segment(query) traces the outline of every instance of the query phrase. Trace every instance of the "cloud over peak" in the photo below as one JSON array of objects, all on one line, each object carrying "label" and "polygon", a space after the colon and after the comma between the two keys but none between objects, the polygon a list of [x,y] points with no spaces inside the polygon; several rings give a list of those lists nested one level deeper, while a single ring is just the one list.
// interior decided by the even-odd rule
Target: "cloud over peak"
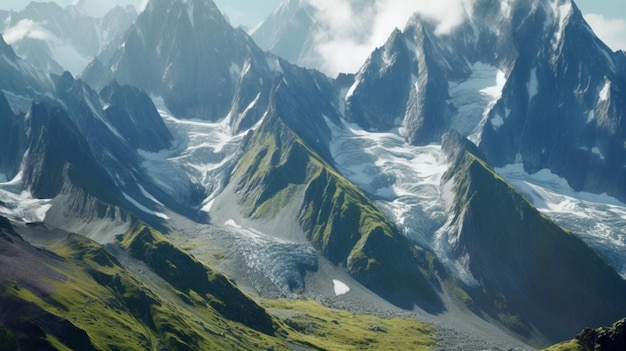
[{"label": "cloud over peak", "polygon": [[340,72],[356,72],[374,49],[384,44],[394,29],[404,27],[413,14],[418,13],[425,17],[433,20],[437,25],[437,34],[446,34],[464,22],[467,16],[467,5],[471,0],[343,0],[305,0],[317,10],[316,19],[318,23],[318,30],[315,34],[317,52],[322,58],[326,65],[321,69],[330,75],[335,75]]}]

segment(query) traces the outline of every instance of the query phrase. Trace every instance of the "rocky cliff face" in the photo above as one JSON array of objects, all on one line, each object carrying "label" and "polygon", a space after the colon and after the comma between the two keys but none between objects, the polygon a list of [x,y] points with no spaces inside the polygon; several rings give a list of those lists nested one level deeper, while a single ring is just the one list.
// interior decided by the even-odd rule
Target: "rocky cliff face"
[{"label": "rocky cliff face", "polygon": [[[471,278],[468,282],[470,293],[478,304],[508,327],[527,337],[532,337],[536,330],[541,330],[550,339],[566,338],[587,323],[601,323],[616,319],[626,306],[618,296],[626,292],[626,282],[578,238],[540,214],[527,200],[496,174],[483,160],[477,148],[458,134],[452,132],[445,135],[443,146],[453,165],[444,177],[444,186],[452,188],[454,196],[451,219],[443,233],[443,238],[456,259],[463,264],[465,271]],[[595,306],[581,311],[579,306]],[[608,291],[600,286],[612,286]]]},{"label": "rocky cliff face", "polygon": [[274,58],[266,60],[265,54],[255,46],[243,31],[231,27],[212,1],[195,0],[191,1],[152,1],[125,35],[123,46],[116,46],[112,55],[100,57],[87,68],[82,76],[93,86],[102,87],[113,81],[138,87],[152,95],[163,97],[166,105],[176,116],[214,121],[224,118],[230,114],[236,129],[244,131],[259,120],[267,103],[269,85],[280,69],[278,61]]},{"label": "rocky cliff face", "polygon": [[367,130],[384,131],[399,127],[412,145],[423,145],[438,141],[441,135],[451,127],[477,142],[489,161],[497,166],[519,162],[531,173],[547,168],[567,179],[574,189],[599,193],[606,192],[623,199],[625,159],[621,123],[624,114],[621,100],[615,96],[622,88],[623,75],[619,62],[620,54],[613,52],[594,35],[573,1],[475,1],[468,4],[465,22],[447,33],[438,33],[436,24],[421,16],[414,16],[403,31],[393,33],[387,43],[372,54],[356,76],[354,85],[346,92],[346,117]]}]

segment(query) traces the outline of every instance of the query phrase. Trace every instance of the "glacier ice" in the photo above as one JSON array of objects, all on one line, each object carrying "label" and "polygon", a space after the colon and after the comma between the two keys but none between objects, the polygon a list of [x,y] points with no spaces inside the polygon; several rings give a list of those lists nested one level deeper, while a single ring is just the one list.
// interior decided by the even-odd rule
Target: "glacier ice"
[{"label": "glacier ice", "polygon": [[526,172],[521,164],[514,164],[495,170],[521,192],[540,211],[562,226],[570,230],[584,241],[601,256],[619,273],[626,278],[626,258],[623,253],[626,248],[626,205],[614,198],[605,194],[601,195],[574,191],[565,180],[545,169],[531,175]]}]

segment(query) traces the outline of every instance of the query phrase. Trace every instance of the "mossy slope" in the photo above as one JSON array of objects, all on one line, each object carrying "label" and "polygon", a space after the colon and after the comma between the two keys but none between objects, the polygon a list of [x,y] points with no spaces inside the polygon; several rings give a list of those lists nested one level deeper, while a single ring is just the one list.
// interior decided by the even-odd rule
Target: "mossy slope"
[{"label": "mossy slope", "polygon": [[133,255],[144,262],[158,275],[178,290],[187,295],[196,294],[210,306],[216,310],[226,318],[240,322],[251,328],[270,335],[274,333],[273,321],[267,313],[238,289],[224,276],[214,271],[185,252],[179,249],[154,230],[142,225],[137,225],[123,238],[123,245],[129,248]]},{"label": "mossy slope", "polygon": [[[54,253],[34,248],[20,238],[4,218],[0,218],[0,350],[289,350],[301,348],[316,350],[379,349],[391,345],[405,345],[408,349],[425,350],[434,343],[433,331],[423,324],[411,319],[387,319],[371,316],[357,316],[346,312],[331,310],[311,301],[265,301],[266,309],[249,300],[223,277],[186,256],[168,243],[166,238],[149,228],[139,226],[125,236],[124,242],[130,249],[143,251],[144,260],[156,265],[154,270],[172,281],[176,280],[169,268],[158,267],[159,261],[168,267],[175,264],[188,265],[189,272],[175,271],[183,275],[175,288],[171,285],[152,280],[142,281],[123,267],[119,261],[97,243],[78,235],[72,235],[55,246]],[[230,313],[238,318],[245,312],[250,319],[245,323],[261,323],[269,317],[272,324],[271,336],[223,316]],[[185,280],[192,274],[199,281],[192,283]],[[208,277],[210,287],[204,286],[203,277]],[[200,292],[205,288],[212,291],[202,296]],[[219,301],[216,296],[232,294]],[[216,301],[223,305],[214,309]],[[269,310],[277,316],[270,317]]]},{"label": "mossy slope", "polygon": [[452,182],[455,196],[453,208],[455,218],[448,233],[454,256],[467,262],[467,268],[481,287],[467,289],[478,305],[509,328],[531,341],[543,338],[554,341],[561,340],[588,325],[600,325],[617,319],[626,313],[626,282],[579,239],[541,214],[520,194],[490,168],[482,159],[474,145],[454,132],[445,136],[443,147],[453,164],[449,171],[444,175],[444,182]]},{"label": "mossy slope", "polygon": [[[0,261],[5,269],[0,272],[0,334],[5,335],[2,343],[17,344],[21,349],[54,350],[209,350],[259,349],[261,344],[270,347],[280,346],[283,341],[259,332],[227,317],[230,300],[222,301],[210,296],[202,297],[192,291],[183,293],[171,287],[165,289],[171,292],[162,295],[127,270],[101,246],[81,236],[71,235],[54,249],[55,253],[33,248],[18,237],[5,235],[0,240]],[[221,313],[208,301],[212,299],[225,305],[220,307]],[[232,311],[241,311],[242,306],[234,305]],[[230,291],[235,296],[244,296],[238,291]],[[253,310],[248,316],[256,317]]]},{"label": "mossy slope", "polygon": [[298,210],[297,220],[305,235],[322,254],[335,264],[345,266],[354,277],[369,288],[398,305],[409,309],[416,303],[435,312],[441,310],[442,306],[435,289],[437,282],[430,272],[424,254],[413,250],[409,242],[398,233],[376,206],[364,193],[342,176],[288,127],[275,111],[270,111],[269,116],[250,138],[233,176],[240,203],[249,216],[255,218],[272,219],[277,212],[288,206],[296,206]]}]

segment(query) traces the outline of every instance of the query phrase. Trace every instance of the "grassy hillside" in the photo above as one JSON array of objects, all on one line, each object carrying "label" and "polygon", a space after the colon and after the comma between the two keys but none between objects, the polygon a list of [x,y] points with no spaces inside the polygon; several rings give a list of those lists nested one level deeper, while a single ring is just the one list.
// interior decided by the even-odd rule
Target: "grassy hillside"
[{"label": "grassy hillside", "polygon": [[298,223],[308,239],[318,250],[334,264],[347,267],[350,274],[371,289],[399,306],[410,308],[416,303],[435,312],[440,311],[442,304],[435,290],[438,284],[430,269],[425,253],[417,252],[407,240],[399,234],[377,207],[361,190],[342,176],[328,163],[308,146],[275,115],[270,115],[248,141],[243,155],[233,175],[240,204],[248,216],[255,218],[271,219],[284,208],[289,206],[298,208]]},{"label": "grassy hillside", "polygon": [[370,316],[357,316],[346,312],[331,310],[311,301],[267,301],[261,306],[247,297],[227,279],[172,245],[164,236],[150,228],[139,225],[124,235],[122,243],[136,258],[143,260],[161,279],[142,280],[127,269],[103,247],[79,235],[70,235],[51,252],[34,248],[20,238],[11,228],[7,221],[0,221],[0,330],[0,350],[289,350],[296,346],[313,350],[374,349],[387,345],[397,345],[400,340],[412,349],[425,350],[434,343],[433,331],[423,324],[409,319],[386,319]]}]

